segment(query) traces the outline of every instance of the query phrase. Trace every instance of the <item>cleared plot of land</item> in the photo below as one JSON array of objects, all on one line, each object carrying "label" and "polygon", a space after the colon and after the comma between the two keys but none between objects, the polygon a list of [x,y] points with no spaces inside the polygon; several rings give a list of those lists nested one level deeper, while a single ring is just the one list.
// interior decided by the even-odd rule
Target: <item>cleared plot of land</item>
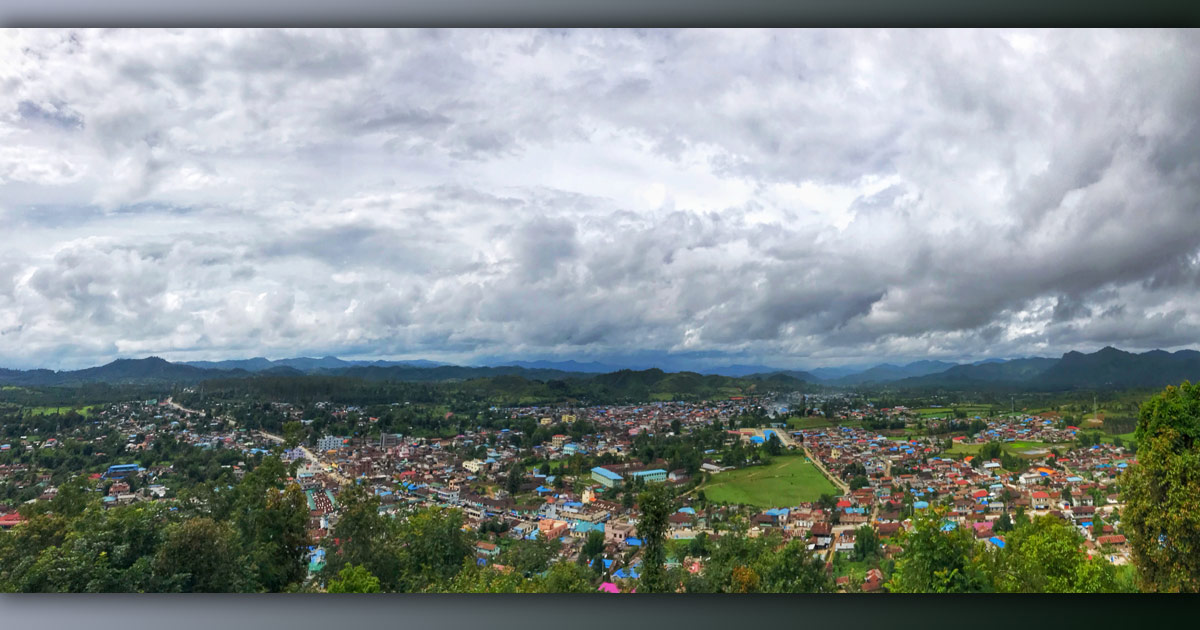
[{"label": "cleared plot of land", "polygon": [[786,507],[817,500],[823,494],[838,494],[836,487],[824,477],[814,464],[802,455],[778,456],[769,465],[751,467],[717,474],[702,488],[708,501],[753,505],[761,507]]},{"label": "cleared plot of land", "polygon": [[59,407],[30,407],[25,409],[32,415],[42,415],[65,414],[72,410],[85,417],[88,417],[94,405],[78,407],[67,406]]},{"label": "cleared plot of land", "polygon": [[923,418],[941,417],[948,418],[953,416],[955,409],[964,414],[968,418],[972,418],[976,415],[986,417],[990,414],[992,407],[983,405],[959,405],[951,407],[931,407],[915,409],[912,411]]},{"label": "cleared plot of land", "polygon": [[833,426],[833,423],[824,417],[794,417],[788,419],[787,424],[789,429],[796,430],[822,428]]},{"label": "cleared plot of land", "polygon": [[[1072,443],[1050,443],[1029,441],[1002,442],[1003,450],[1011,455],[1032,458],[1056,448],[1066,450],[1072,447]],[[957,443],[945,453],[952,455],[977,455],[983,447],[983,444],[967,444]]]}]

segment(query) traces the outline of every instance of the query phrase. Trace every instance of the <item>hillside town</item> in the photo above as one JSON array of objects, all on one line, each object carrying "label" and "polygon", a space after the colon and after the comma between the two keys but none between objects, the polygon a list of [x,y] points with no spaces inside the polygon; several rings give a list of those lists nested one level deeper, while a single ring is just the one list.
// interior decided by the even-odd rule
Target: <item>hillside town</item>
[{"label": "hillside town", "polygon": [[[339,496],[349,484],[362,486],[378,499],[380,513],[397,518],[413,508],[438,507],[461,510],[464,531],[485,532],[474,546],[478,564],[499,566],[500,552],[513,540],[556,540],[555,559],[575,560],[592,531],[603,534],[604,589],[614,592],[633,588],[641,566],[638,507],[623,490],[661,483],[677,493],[667,537],[686,551],[689,540],[778,533],[784,541],[797,540],[834,575],[854,551],[863,527],[872,528],[882,561],[902,552],[900,537],[920,511],[944,508],[943,528],[963,528],[988,545],[1003,549],[1013,516],[1054,516],[1082,533],[1084,552],[1120,566],[1130,562],[1119,516],[1123,506],[1115,485],[1134,458],[1126,448],[1109,443],[1078,447],[1077,429],[1048,414],[974,419],[975,432],[937,435],[938,421],[923,421],[903,409],[849,408],[815,428],[789,427],[788,404],[798,404],[808,413],[822,402],[767,395],[700,403],[664,402],[617,406],[492,408],[514,426],[524,419],[554,431],[545,443],[529,444],[519,428],[480,428],[440,439],[399,435],[313,435],[289,445],[281,435],[238,427],[231,417],[211,418],[166,399],[129,402],[91,410],[88,422],[53,436],[22,436],[0,446],[0,484],[15,491],[37,490],[26,502],[51,501],[57,492],[50,473],[15,455],[56,449],[64,440],[88,440],[95,459],[134,460],[163,441],[230,457],[222,467],[238,480],[250,463],[275,452],[287,465],[309,504],[310,575],[321,571],[328,551],[324,546],[340,517]],[[721,453],[735,446],[753,451],[768,450],[813,464],[837,491],[805,501],[755,505],[704,500],[705,490],[734,471],[764,464],[727,465]],[[176,501],[180,477],[170,464],[117,463],[88,475],[92,490],[102,494],[105,506]],[[680,438],[722,426],[720,442],[687,468],[674,468],[663,457],[635,458],[635,441],[655,436]],[[839,590],[871,592],[883,589],[887,576],[878,566],[858,575],[836,574]],[[683,553],[667,558],[668,565],[701,572],[706,558]],[[23,521],[12,501],[0,507],[0,526],[8,530]],[[906,428],[879,431],[863,428],[863,418],[883,418]],[[304,426],[307,420],[300,409],[276,402],[277,411]],[[337,416],[358,415],[359,408],[342,405],[326,409]],[[729,427],[753,411],[760,426]]]}]

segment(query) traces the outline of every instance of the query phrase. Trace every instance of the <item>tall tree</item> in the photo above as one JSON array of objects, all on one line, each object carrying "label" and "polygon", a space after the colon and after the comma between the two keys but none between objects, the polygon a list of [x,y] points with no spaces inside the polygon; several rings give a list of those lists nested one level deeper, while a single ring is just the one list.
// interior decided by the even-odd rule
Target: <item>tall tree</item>
[{"label": "tall tree", "polygon": [[1139,586],[1145,591],[1200,592],[1200,386],[1186,382],[1178,387],[1171,386],[1141,405],[1135,437],[1138,447],[1138,462],[1125,473],[1122,482],[1126,505],[1123,515],[1139,577]]},{"label": "tall tree", "polygon": [[185,592],[240,592],[246,584],[240,572],[245,563],[239,556],[237,534],[228,523],[219,523],[207,518],[201,517],[187,520],[170,528],[165,541],[155,558],[155,569],[169,589]]},{"label": "tall tree", "polygon": [[643,568],[640,581],[641,589],[645,592],[658,593],[670,591],[666,578],[665,559],[666,534],[671,508],[671,503],[665,487],[660,484],[654,484],[639,496],[640,515],[637,525],[637,533],[642,540],[643,552]]},{"label": "tall tree", "polygon": [[946,593],[983,592],[988,590],[988,583],[975,561],[976,556],[979,552],[973,536],[966,528],[943,528],[945,509],[927,509],[915,515],[913,530],[903,533],[899,539],[904,551],[897,559],[895,569],[887,586],[889,592],[914,593]]}]

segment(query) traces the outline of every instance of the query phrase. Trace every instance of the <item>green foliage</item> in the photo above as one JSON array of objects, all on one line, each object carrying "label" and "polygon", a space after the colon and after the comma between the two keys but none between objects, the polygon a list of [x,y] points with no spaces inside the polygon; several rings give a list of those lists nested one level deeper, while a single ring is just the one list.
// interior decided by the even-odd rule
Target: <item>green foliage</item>
[{"label": "green foliage", "polygon": [[880,545],[878,535],[874,528],[869,525],[863,525],[855,531],[856,539],[853,554],[855,560],[862,561],[871,558],[877,557],[880,553]]},{"label": "green foliage", "polygon": [[348,564],[339,571],[337,579],[331,580],[326,590],[330,593],[380,593],[380,581],[364,567]]},{"label": "green foliage", "polygon": [[974,561],[981,550],[967,528],[956,528],[949,531],[942,531],[942,524],[946,512],[941,509],[928,509],[917,513],[913,520],[913,529],[902,534],[899,542],[905,551],[897,558],[895,569],[887,586],[889,592],[908,593],[959,593],[984,592],[988,590],[988,581]]},{"label": "green foliage", "polygon": [[1122,484],[1126,505],[1123,515],[1142,590],[1173,592],[1200,592],[1200,386],[1185,382],[1179,387],[1169,387],[1142,405],[1135,437],[1139,446],[1137,463],[1123,475]]},{"label": "green foliage", "polygon": [[668,519],[671,513],[671,502],[665,487],[656,483],[641,495],[638,502],[641,514],[637,524],[637,531],[642,540],[642,550],[643,566],[640,579],[641,591],[654,593],[669,592],[665,567],[665,546],[666,532],[669,524]]},{"label": "green foliage", "polygon": [[527,577],[544,572],[550,567],[551,562],[562,547],[562,543],[556,539],[547,539],[540,534],[536,540],[523,540],[514,541],[501,555],[498,559],[499,564],[508,566],[521,575]]},{"label": "green foliage", "polygon": [[1116,592],[1118,588],[1115,567],[1102,558],[1089,558],[1082,550],[1083,537],[1064,521],[1054,516],[1042,516],[1034,519],[1031,523],[1016,530],[1007,538],[1005,549],[992,551],[983,562],[997,592],[1010,593],[1093,593]]},{"label": "green foliage", "polygon": [[241,557],[237,535],[233,527],[226,523],[219,523],[204,517],[188,520],[171,526],[167,531],[166,540],[155,557],[155,568],[164,578],[166,589],[184,592],[204,592],[217,593],[242,591],[247,583],[241,572],[246,563]]}]

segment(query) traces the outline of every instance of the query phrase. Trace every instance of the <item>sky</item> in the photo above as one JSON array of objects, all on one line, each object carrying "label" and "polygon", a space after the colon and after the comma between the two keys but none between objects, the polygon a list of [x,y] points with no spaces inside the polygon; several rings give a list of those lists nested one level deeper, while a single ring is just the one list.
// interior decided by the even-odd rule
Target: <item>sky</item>
[{"label": "sky", "polygon": [[464,364],[543,359],[691,367],[749,363],[792,368],[934,359],[958,361],[1092,351],[1109,344],[1127,350],[1197,348],[1200,332],[1200,33],[1194,31],[605,30],[177,31],[0,30],[0,367],[70,369],[149,354],[175,360],[338,355],[343,358],[422,358]]}]

